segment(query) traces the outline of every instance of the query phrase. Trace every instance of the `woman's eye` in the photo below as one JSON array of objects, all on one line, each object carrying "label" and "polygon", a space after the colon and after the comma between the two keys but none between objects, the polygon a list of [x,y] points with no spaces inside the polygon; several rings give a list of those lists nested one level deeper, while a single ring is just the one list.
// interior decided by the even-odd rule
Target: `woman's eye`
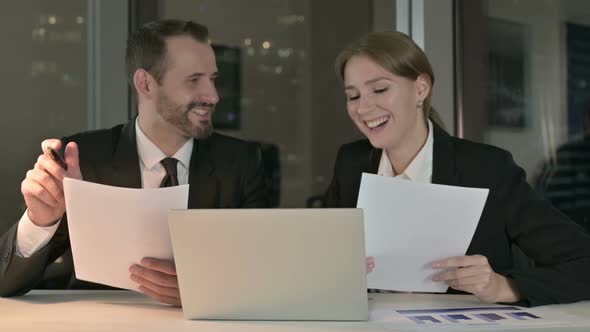
[{"label": "woman's eye", "polygon": [[376,89],[375,88],[374,93],[382,93],[388,90],[387,88],[383,88],[381,89]]},{"label": "woman's eye", "polygon": [[356,95],[354,96],[348,96],[348,100],[351,101],[357,100],[359,97],[360,96]]}]

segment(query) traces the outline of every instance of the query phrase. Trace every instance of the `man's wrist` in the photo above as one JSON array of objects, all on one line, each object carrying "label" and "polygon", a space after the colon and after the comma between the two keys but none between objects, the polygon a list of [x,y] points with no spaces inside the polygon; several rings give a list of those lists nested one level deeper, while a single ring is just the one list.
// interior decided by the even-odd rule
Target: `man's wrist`
[{"label": "man's wrist", "polygon": [[58,223],[61,219],[61,217],[54,220],[54,221],[47,224],[41,224],[37,222],[35,217],[31,215],[31,213],[29,209],[26,210],[26,211],[29,221],[36,226],[41,227],[51,227]]},{"label": "man's wrist", "polygon": [[15,241],[16,252],[19,257],[29,257],[49,243],[57,230],[61,219],[53,225],[45,227],[34,224],[30,219],[28,212],[25,212],[18,223]]}]

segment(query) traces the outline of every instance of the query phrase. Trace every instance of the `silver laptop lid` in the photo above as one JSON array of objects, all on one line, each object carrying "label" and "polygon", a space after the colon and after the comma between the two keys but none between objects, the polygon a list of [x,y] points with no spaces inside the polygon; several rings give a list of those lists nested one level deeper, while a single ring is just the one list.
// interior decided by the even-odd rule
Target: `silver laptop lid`
[{"label": "silver laptop lid", "polygon": [[174,210],[169,213],[170,231],[185,317],[189,319],[294,320],[368,320],[363,215],[360,209],[225,209],[201,210]]}]

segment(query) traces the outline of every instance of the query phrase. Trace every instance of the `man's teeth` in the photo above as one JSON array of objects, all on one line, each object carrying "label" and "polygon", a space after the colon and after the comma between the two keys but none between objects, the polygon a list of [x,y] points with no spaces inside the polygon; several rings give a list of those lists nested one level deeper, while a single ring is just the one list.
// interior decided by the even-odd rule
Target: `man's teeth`
[{"label": "man's teeth", "polygon": [[365,122],[368,127],[372,129],[388,121],[389,117],[381,117],[381,118],[367,122]]},{"label": "man's teeth", "polygon": [[193,109],[192,111],[196,113],[198,115],[204,116],[209,114],[209,110],[201,109]]}]

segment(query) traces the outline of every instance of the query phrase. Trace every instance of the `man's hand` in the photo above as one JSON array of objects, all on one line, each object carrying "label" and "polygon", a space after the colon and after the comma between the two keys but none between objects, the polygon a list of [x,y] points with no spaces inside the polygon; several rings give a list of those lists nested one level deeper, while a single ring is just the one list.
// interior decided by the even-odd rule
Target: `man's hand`
[{"label": "man's hand", "polygon": [[[68,167],[68,171],[61,167],[48,153],[44,153],[39,156],[34,168],[28,171],[25,178],[21,184],[21,191],[28,209],[27,211],[29,219],[37,226],[45,227],[53,225],[60,220],[65,212],[65,202],[62,182],[64,177],[69,177],[77,179],[82,179],[79,163],[79,157],[78,148],[76,143],[71,142],[66,146],[65,153],[65,160]],[[49,146],[58,152],[62,144],[59,139],[49,139],[42,142],[42,150],[44,150]]]},{"label": "man's hand", "polygon": [[163,303],[170,304],[174,306],[182,306],[180,296],[175,266],[174,261],[162,260],[154,258],[143,258],[140,264],[135,264],[131,266],[129,270],[131,274],[130,279],[140,285],[139,290],[143,293],[156,300]]},{"label": "man's hand", "polygon": [[486,257],[481,255],[474,255],[470,256],[463,256],[451,258],[433,263],[431,268],[438,269],[448,269],[447,271],[436,274],[432,279],[434,281],[442,281],[448,284],[452,288],[471,293],[478,297],[481,301],[490,303],[499,302],[515,302],[519,300],[520,296],[516,288],[513,280],[505,277],[493,271]]}]

